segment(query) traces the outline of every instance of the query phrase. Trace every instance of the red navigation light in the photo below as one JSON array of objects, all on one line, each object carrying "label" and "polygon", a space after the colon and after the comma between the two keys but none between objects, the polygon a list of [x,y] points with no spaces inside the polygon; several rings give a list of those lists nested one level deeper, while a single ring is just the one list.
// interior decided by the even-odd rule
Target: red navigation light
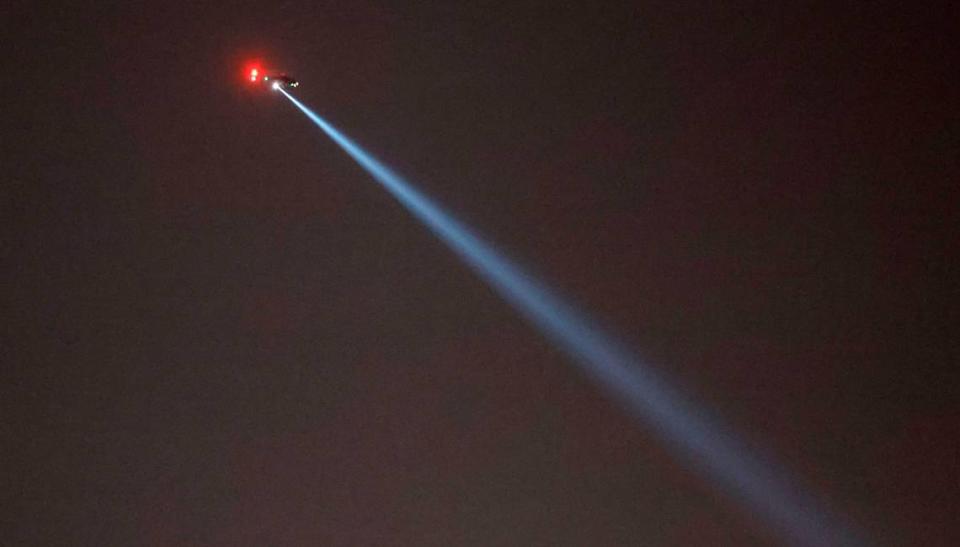
[{"label": "red navigation light", "polygon": [[254,68],[250,71],[250,81],[254,82],[257,81],[259,73],[258,69]]}]

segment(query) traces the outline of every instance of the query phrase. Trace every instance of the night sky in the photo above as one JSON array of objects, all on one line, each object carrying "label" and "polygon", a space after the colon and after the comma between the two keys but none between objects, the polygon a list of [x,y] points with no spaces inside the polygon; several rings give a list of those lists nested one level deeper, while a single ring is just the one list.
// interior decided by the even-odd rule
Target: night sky
[{"label": "night sky", "polygon": [[960,356],[956,339],[958,122],[957,8],[769,2],[637,2],[276,2],[18,3],[1,8],[5,71],[0,134],[0,543],[7,545],[280,546],[308,545],[779,545],[781,535],[673,453],[654,428],[627,415],[284,98],[244,84],[244,63],[256,58],[301,80],[297,96],[607,326],[695,401],[721,418],[876,545],[960,545]]}]

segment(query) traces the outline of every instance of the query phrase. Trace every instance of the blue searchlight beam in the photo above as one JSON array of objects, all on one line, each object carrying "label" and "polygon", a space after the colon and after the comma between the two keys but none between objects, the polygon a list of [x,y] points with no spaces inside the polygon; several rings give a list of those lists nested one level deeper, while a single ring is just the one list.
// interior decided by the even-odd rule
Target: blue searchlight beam
[{"label": "blue searchlight beam", "polygon": [[721,483],[725,491],[734,495],[778,530],[786,540],[796,546],[861,545],[850,530],[825,512],[813,498],[804,494],[772,465],[761,460],[704,412],[694,408],[636,357],[603,331],[584,314],[574,309],[438,205],[284,90],[278,89],[299,109],[416,217],[429,228],[524,317],[571,357],[592,379],[622,402],[632,414],[650,424],[668,440],[692,466]]}]

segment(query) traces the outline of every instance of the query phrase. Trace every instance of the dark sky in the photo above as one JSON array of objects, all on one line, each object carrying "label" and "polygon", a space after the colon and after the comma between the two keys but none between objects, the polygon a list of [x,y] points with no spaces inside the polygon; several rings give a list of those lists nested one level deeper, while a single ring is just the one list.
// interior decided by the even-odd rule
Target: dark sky
[{"label": "dark sky", "polygon": [[879,545],[947,546],[960,544],[960,405],[956,345],[958,132],[955,35],[958,8],[851,6],[786,2],[630,2],[626,4],[546,2],[287,2],[22,3],[0,9],[5,57],[0,195],[0,464],[0,536],[11,545],[279,546],[296,545],[777,545],[773,530],[674,457],[652,428],[628,418],[281,96],[252,92],[241,80],[244,61],[256,57],[301,79],[298,96],[609,326],[693,399],[717,414]]}]

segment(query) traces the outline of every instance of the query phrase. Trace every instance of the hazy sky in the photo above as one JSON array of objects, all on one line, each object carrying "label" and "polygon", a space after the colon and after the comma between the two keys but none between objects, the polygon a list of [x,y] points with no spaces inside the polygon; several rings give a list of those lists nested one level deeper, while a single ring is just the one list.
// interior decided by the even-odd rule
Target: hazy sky
[{"label": "hazy sky", "polygon": [[3,10],[7,37],[0,189],[0,414],[3,536],[17,545],[777,545],[773,530],[676,458],[653,429],[626,416],[284,99],[245,84],[242,69],[253,58],[300,79],[297,96],[602,321],[699,403],[724,419],[879,545],[957,545],[960,423],[954,328],[958,131],[955,38],[947,29],[958,8],[844,8],[779,2],[676,3],[354,2],[24,4]]}]

